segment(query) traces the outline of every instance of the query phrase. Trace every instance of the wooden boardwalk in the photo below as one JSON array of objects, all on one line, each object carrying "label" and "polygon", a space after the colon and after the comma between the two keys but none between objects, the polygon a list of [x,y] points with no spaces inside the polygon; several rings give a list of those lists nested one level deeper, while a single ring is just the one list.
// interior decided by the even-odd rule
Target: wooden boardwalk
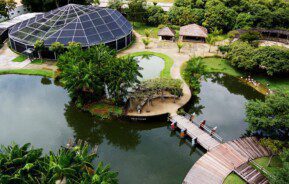
[{"label": "wooden boardwalk", "polygon": [[204,155],[196,162],[188,173],[183,182],[185,184],[222,184],[225,178],[233,171],[234,171],[244,164],[254,159],[261,157],[269,156],[271,152],[264,147],[258,144],[256,138],[252,137],[248,137],[246,138],[242,138],[215,146],[214,148],[210,150]]},{"label": "wooden boardwalk", "polygon": [[171,117],[171,121],[173,121],[177,122],[176,126],[181,129],[186,130],[186,134],[192,138],[192,139],[196,138],[198,144],[204,148],[208,151],[221,144],[220,142],[215,139],[207,132],[199,128],[197,125],[193,123],[183,116],[177,115],[175,115]]},{"label": "wooden boardwalk", "polygon": [[236,169],[233,171],[238,175],[244,180],[248,183],[251,184],[268,184],[269,182],[266,177],[257,170],[250,165],[249,163],[246,163],[240,166]]}]

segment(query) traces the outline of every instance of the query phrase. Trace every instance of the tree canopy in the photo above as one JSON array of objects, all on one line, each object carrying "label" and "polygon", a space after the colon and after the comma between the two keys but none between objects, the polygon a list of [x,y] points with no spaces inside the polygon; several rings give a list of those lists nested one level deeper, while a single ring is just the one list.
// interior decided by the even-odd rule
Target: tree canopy
[{"label": "tree canopy", "polygon": [[[272,76],[273,75],[288,74],[289,70],[289,49],[283,47],[275,46],[269,46],[253,47],[250,43],[246,42],[237,41],[230,45],[227,56],[229,63],[233,66],[238,68],[256,73],[265,71],[268,75]],[[248,34],[248,38],[247,36],[246,39],[250,40],[252,39],[256,39],[253,34]]]},{"label": "tree canopy", "polygon": [[261,131],[265,135],[273,137],[280,137],[288,139],[289,135],[289,96],[288,92],[277,91],[276,93],[269,95],[265,97],[265,101],[257,100],[250,100],[246,105],[246,117],[245,121],[249,123],[249,129],[254,132],[255,131]]},{"label": "tree canopy", "polygon": [[71,97],[79,106],[83,106],[84,104],[93,102],[103,97],[106,92],[108,92],[114,102],[121,103],[127,92],[128,88],[139,82],[137,77],[140,76],[138,63],[132,57],[121,58],[117,58],[115,50],[111,50],[106,46],[102,45],[91,47],[83,51],[78,45],[71,46],[67,52],[59,56],[58,65],[60,71],[60,75],[59,77],[65,89],[67,89]]}]

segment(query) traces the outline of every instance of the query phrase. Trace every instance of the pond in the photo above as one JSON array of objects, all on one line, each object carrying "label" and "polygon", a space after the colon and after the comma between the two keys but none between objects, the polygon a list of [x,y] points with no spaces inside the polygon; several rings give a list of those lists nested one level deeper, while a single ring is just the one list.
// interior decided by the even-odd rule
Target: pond
[{"label": "pond", "polygon": [[139,71],[142,75],[143,76],[141,80],[145,80],[157,78],[159,77],[162,70],[164,69],[165,65],[165,61],[161,58],[156,56],[150,55],[146,55],[142,56],[138,56],[134,58],[138,61],[139,66],[143,69]]},{"label": "pond", "polygon": [[263,95],[255,90],[251,87],[244,84],[237,78],[228,75],[220,74],[214,74],[211,78],[202,81],[201,86],[201,90],[200,94],[196,97],[192,99],[190,104],[188,104],[185,110],[190,113],[196,112],[197,116],[195,121],[199,122],[203,120],[207,120],[207,125],[211,127],[218,126],[217,131],[220,136],[225,140],[231,140],[236,139],[245,134],[247,128],[247,124],[244,120],[245,116],[245,105],[248,100],[255,99],[264,99]]},{"label": "pond", "polygon": [[113,170],[120,171],[119,175],[120,183],[130,184],[137,183],[180,183],[193,164],[203,153],[200,149],[193,149],[188,145],[183,142],[174,134],[169,131],[167,122],[155,122],[143,123],[116,121],[101,121],[93,118],[90,114],[79,111],[70,103],[70,99],[64,89],[53,84],[49,85],[49,81],[36,76],[2,75],[0,78],[0,144],[9,144],[13,141],[19,144],[30,142],[37,147],[42,147],[46,151],[51,149],[55,151],[61,146],[65,146],[68,139],[72,137],[88,141],[92,145],[99,144],[98,159],[107,164],[111,164]]},{"label": "pond", "polygon": [[[141,123],[112,120],[103,121],[95,119],[87,113],[82,112],[76,109],[70,101],[69,97],[64,89],[49,82],[49,80],[36,76],[2,75],[0,78],[0,144],[9,144],[13,141],[19,144],[30,142],[35,146],[44,148],[44,151],[53,150],[57,150],[61,146],[66,145],[68,139],[72,137],[88,141],[92,145],[99,144],[99,149],[97,161],[104,161],[105,164],[111,164],[113,170],[119,171],[120,184],[147,183],[172,184],[181,182],[191,167],[204,153],[200,148],[193,148],[186,142],[180,139],[177,133],[171,132],[168,128],[168,122],[145,122]],[[211,126],[217,125],[221,135],[227,139],[236,138],[245,132],[246,126],[242,119],[244,118],[244,104],[248,99],[261,98],[258,94],[250,88],[242,85],[234,78],[221,75],[212,78],[207,81],[202,83],[203,86],[198,101],[189,105],[188,110],[195,111],[195,107],[201,105],[205,106],[200,114],[197,119],[206,118]]]}]

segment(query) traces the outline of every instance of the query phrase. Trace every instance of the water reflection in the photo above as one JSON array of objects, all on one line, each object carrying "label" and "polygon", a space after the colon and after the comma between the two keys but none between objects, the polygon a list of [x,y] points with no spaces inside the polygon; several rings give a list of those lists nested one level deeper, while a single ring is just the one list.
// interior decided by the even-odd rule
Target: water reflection
[{"label": "water reflection", "polygon": [[202,85],[200,94],[192,99],[190,104],[186,107],[186,111],[191,112],[189,113],[196,112],[198,115],[195,121],[200,121],[206,119],[208,125],[212,127],[217,126],[218,128],[217,132],[226,140],[230,140],[238,138],[245,133],[247,128],[247,124],[244,120],[245,116],[245,104],[248,100],[253,99],[264,99],[264,96],[256,91],[252,88],[244,84],[236,78],[227,75],[221,74],[212,75],[207,81],[202,81]]},{"label": "water reflection", "polygon": [[107,164],[111,164],[112,168],[119,172],[120,183],[130,184],[133,183],[180,183],[193,164],[199,157],[203,155],[203,151],[199,149],[192,149],[188,143],[183,143],[176,137],[178,134],[173,135],[167,128],[167,122],[148,122],[144,123],[126,122],[114,120],[110,121],[103,121],[95,119],[87,113],[82,112],[75,108],[66,92],[63,88],[57,86],[46,81],[42,77],[32,76],[6,75],[0,77],[0,144],[9,144],[13,141],[20,144],[30,142],[37,147],[42,147],[46,151],[51,150],[57,150],[61,146],[66,145],[68,139],[72,137],[88,141],[91,145],[99,144],[98,160],[102,160]]},{"label": "water reflection", "polygon": [[139,80],[144,80],[153,79],[159,77],[161,72],[163,69],[165,65],[165,61],[161,58],[156,56],[147,55],[135,57],[139,62],[138,63],[142,70],[140,70],[140,72],[142,75],[142,79]]}]

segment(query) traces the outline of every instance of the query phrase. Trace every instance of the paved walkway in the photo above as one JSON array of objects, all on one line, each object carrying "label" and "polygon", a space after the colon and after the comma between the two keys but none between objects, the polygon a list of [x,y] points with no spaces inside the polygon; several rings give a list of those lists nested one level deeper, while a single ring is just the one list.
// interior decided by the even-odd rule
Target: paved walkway
[{"label": "paved walkway", "polygon": [[[136,36],[136,43],[129,48],[119,53],[118,55],[121,56],[129,54],[136,52],[149,51],[155,52],[162,53],[170,57],[175,61],[171,69],[171,76],[175,79],[179,79],[183,80],[181,76],[180,69],[181,71],[181,66],[193,56],[211,56],[215,54],[209,52],[209,45],[202,43],[186,43],[185,48],[183,48],[181,53],[178,53],[178,49],[175,42],[164,41],[160,41],[156,39],[152,39],[151,38],[152,42],[147,50],[142,42],[142,36],[135,32],[134,33]],[[178,109],[185,105],[190,100],[191,96],[191,92],[189,86],[183,83],[183,96],[178,100],[174,104],[173,100],[157,101],[153,106],[149,106],[145,105],[143,109],[141,114],[137,113],[136,111],[130,112],[126,115],[135,116],[150,116],[164,114],[169,113],[175,115]],[[212,46],[210,50],[216,50],[216,47]]]},{"label": "paved walkway", "polygon": [[30,63],[30,60],[28,59],[22,62],[13,62],[12,60],[19,56],[15,53],[9,48],[7,43],[5,43],[3,47],[0,50],[0,70],[16,69],[20,69],[24,67]]}]

